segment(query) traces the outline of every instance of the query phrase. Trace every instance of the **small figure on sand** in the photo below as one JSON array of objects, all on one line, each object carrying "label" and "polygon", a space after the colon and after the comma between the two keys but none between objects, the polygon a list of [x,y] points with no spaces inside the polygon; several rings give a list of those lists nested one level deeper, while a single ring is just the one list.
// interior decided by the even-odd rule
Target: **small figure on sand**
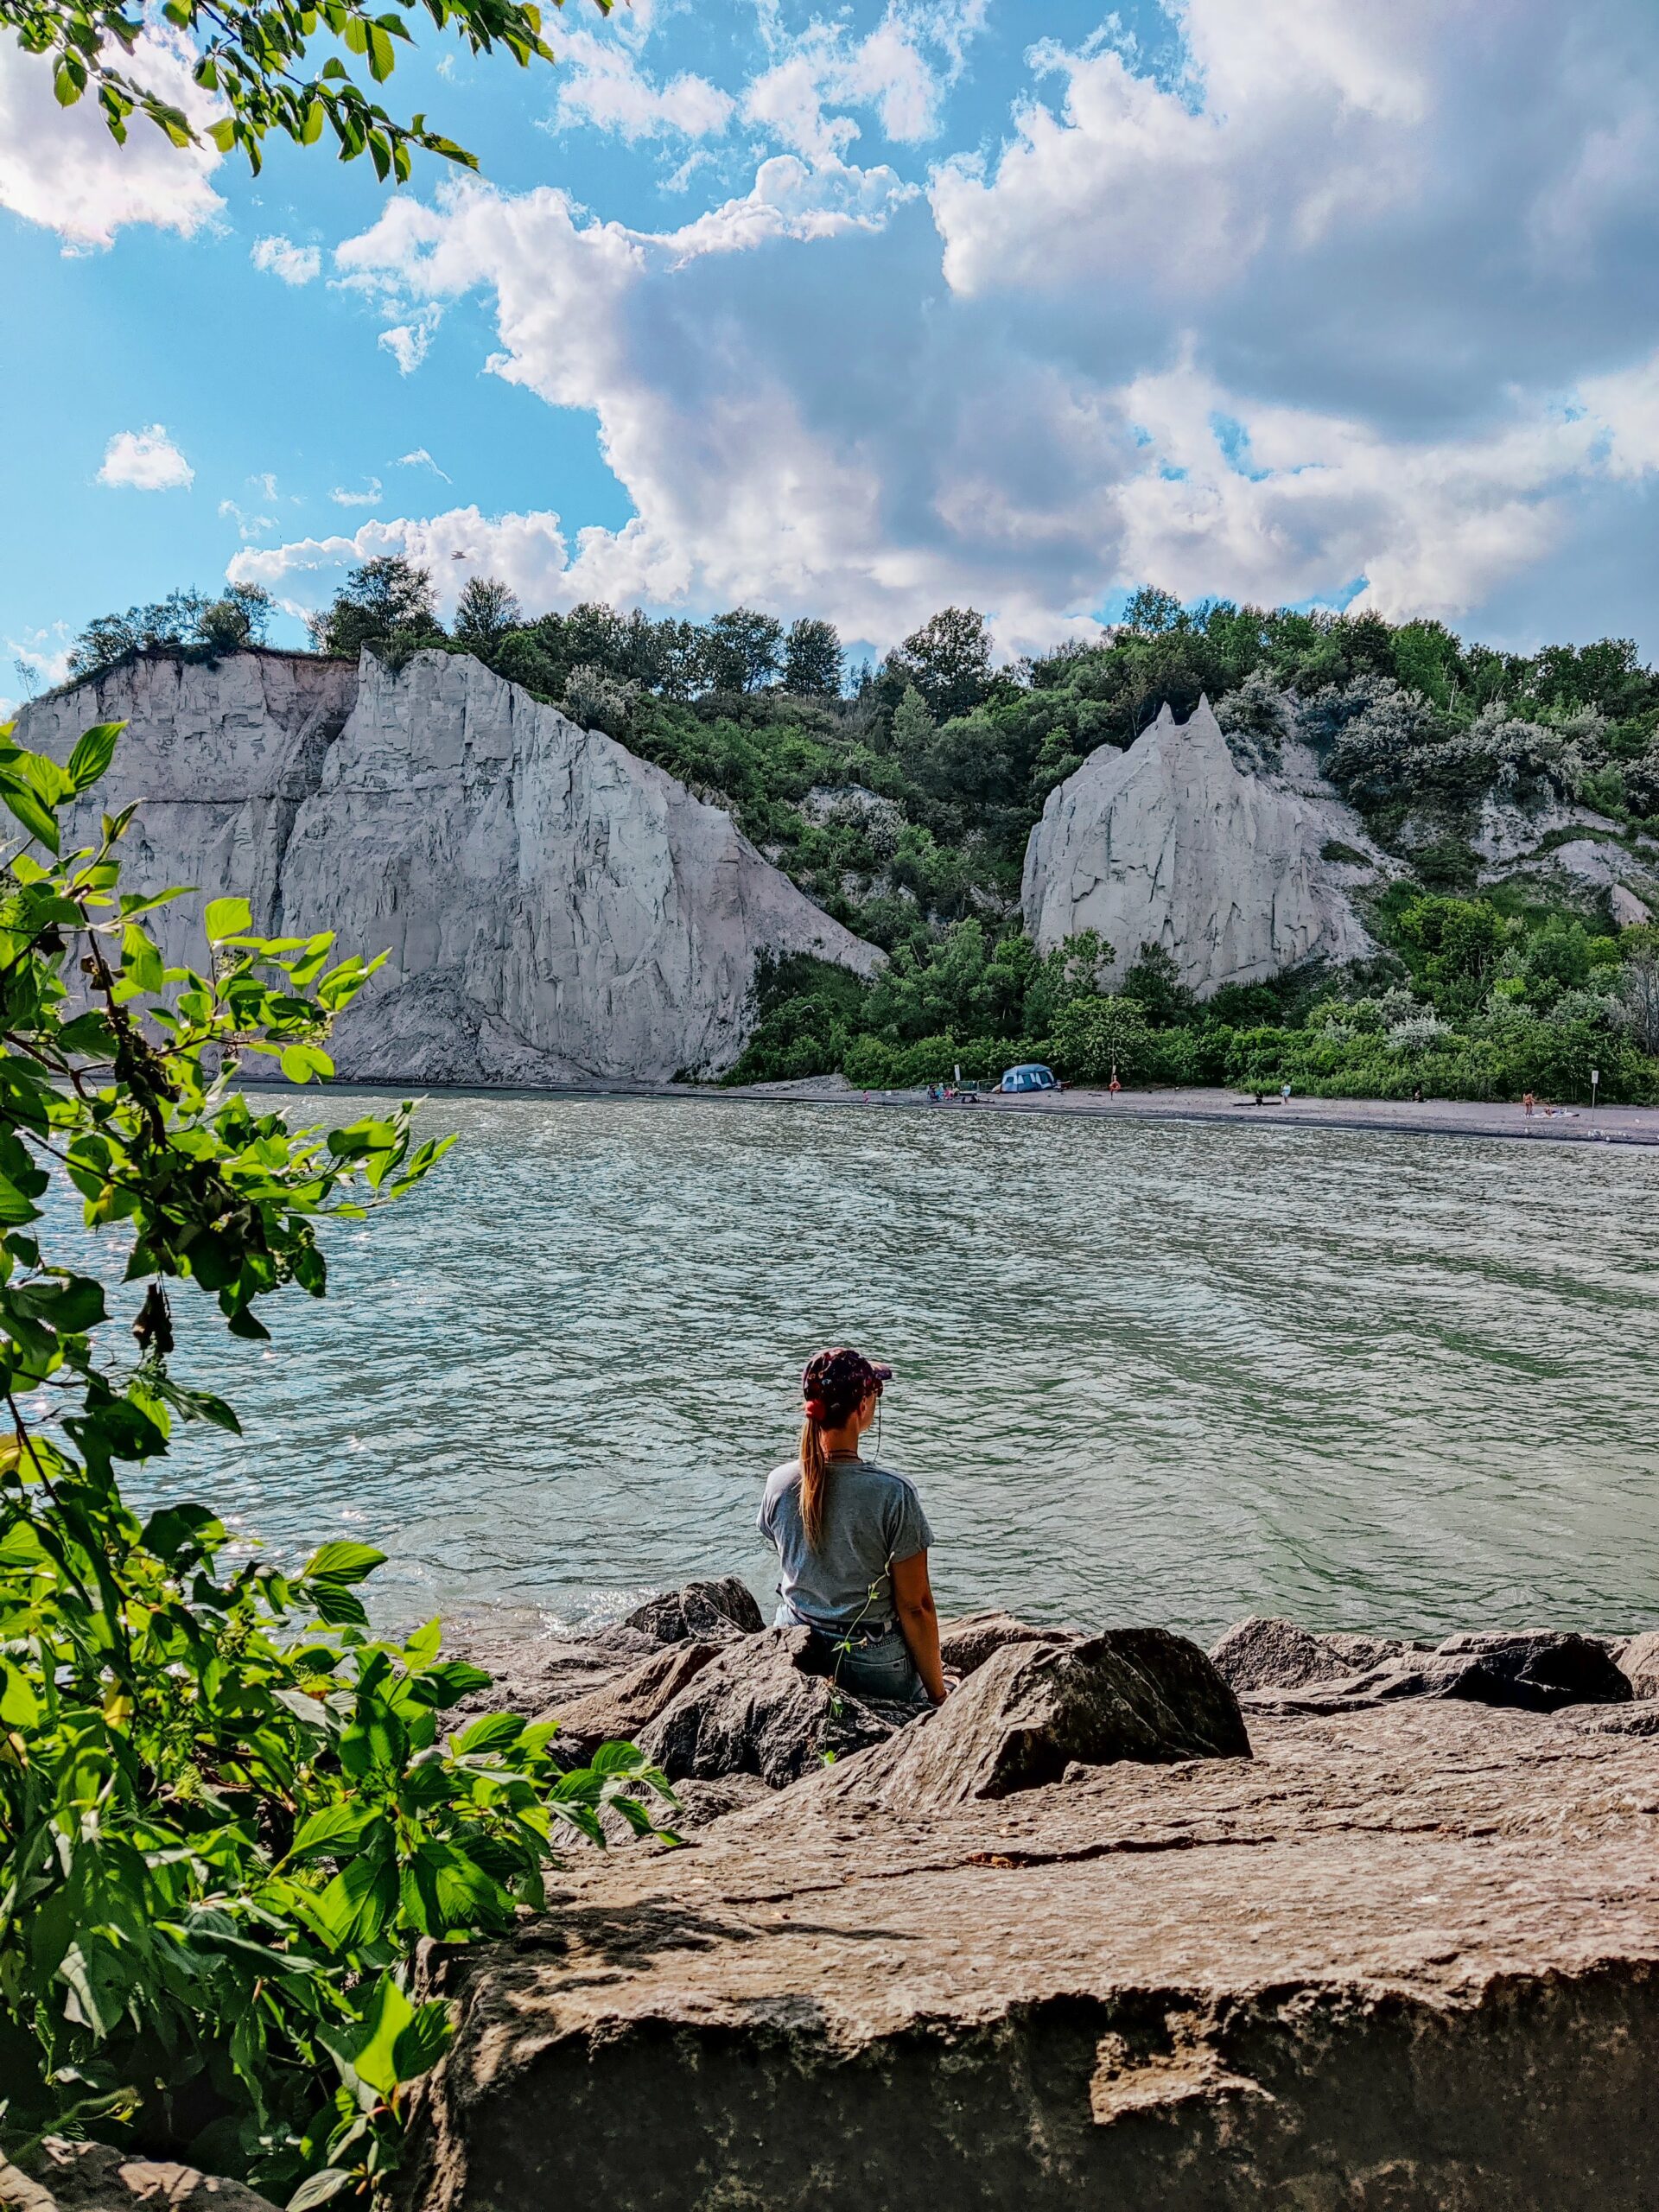
[{"label": "small figure on sand", "polygon": [[1115,1103],[1122,1087],[1119,1077],[1116,1066],[1114,1062],[1111,1068],[1109,1091],[1111,1099]]},{"label": "small figure on sand", "polygon": [[1423,1103],[1424,1095],[1421,1084],[1418,1083],[1414,1087],[1412,1096],[1412,1103],[1419,1105]]},{"label": "small figure on sand", "polygon": [[776,1468],[767,1480],[757,1523],[780,1558],[779,1605],[773,1625],[805,1627],[812,1633],[812,1656],[823,1672],[857,1694],[901,1703],[942,1702],[947,1693],[928,1566],[932,1535],[915,1487],[905,1476],[860,1456],[860,1439],[874,1421],[892,1369],[845,1346],[821,1351],[808,1363],[802,1377],[803,1422],[797,1457]]},{"label": "small figure on sand", "polygon": [[1534,1092],[1529,1089],[1523,1095],[1523,1112],[1526,1118],[1531,1118],[1534,1115],[1535,1101]]},{"label": "small figure on sand", "polygon": [[1291,1103],[1292,1092],[1292,1083],[1287,1077],[1281,1083],[1280,1094],[1281,1106],[1287,1106]]}]

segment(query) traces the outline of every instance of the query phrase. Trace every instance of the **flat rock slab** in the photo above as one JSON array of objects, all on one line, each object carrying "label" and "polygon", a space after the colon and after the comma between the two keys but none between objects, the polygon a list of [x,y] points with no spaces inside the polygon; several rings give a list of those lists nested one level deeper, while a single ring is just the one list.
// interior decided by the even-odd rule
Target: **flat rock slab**
[{"label": "flat rock slab", "polygon": [[420,2111],[408,2189],[422,2212],[538,2212],[588,2189],[594,2146],[608,2142],[605,2196],[628,2212],[857,2212],[913,2199],[951,2207],[1279,2208],[1303,2212],[1649,2212],[1659,2117],[1659,1739],[1588,1732],[1580,1719],[1416,1700],[1357,1714],[1252,1719],[1255,1759],[1078,1770],[1068,1782],[916,1819],[817,1789],[786,1792],[721,1821],[680,1853],[637,1847],[569,1870],[555,1910],[508,1945],[441,1958],[435,1977],[461,2000],[461,2031]]}]

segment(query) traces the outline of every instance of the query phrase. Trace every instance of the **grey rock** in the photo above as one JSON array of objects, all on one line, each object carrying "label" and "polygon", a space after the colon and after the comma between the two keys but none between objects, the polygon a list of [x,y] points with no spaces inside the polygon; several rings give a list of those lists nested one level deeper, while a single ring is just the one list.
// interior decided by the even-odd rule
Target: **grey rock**
[{"label": "grey rock", "polygon": [[1553,1713],[1572,1705],[1612,1706],[1630,1701],[1632,1686],[1600,1638],[1541,1630],[1534,1632],[1485,1632],[1453,1636],[1427,1654],[1411,1649],[1397,1658],[1340,1680],[1313,1682],[1304,1689],[1244,1692],[1246,1711],[1343,1713],[1414,1698],[1455,1700],[1538,1713]]},{"label": "grey rock", "polygon": [[760,856],[726,814],[605,735],[585,730],[467,657],[424,651],[395,673],[365,652],[357,668],[296,655],[243,652],[210,667],[151,658],[29,705],[21,718],[20,741],[62,760],[91,721],[127,721],[112,771],[69,823],[77,837],[96,828],[97,812],[136,799],[145,804],[128,843],[127,889],[190,883],[200,892],[154,918],[168,962],[203,965],[201,901],[226,893],[248,898],[257,925],[284,935],[335,929],[343,950],[391,952],[385,969],[337,1026],[333,1052],[341,1075],[363,1080],[486,1084],[656,1079],[729,1066],[748,1033],[755,963],[762,952],[810,953],[869,976],[883,957],[831,920]]},{"label": "grey rock", "polygon": [[1286,1619],[1252,1616],[1227,1630],[1208,1654],[1226,1681],[1237,1691],[1300,1688],[1313,1682],[1339,1679],[1397,1656],[1409,1648],[1402,1641],[1338,1633],[1314,1634]]},{"label": "grey rock", "polygon": [[805,1629],[769,1630],[727,1645],[638,1737],[639,1746],[675,1782],[683,1777],[705,1779],[750,1772],[777,1789],[885,1738],[914,1717],[914,1709],[860,1698],[813,1669],[815,1641]]},{"label": "grey rock", "polygon": [[1659,1630],[1649,1630],[1627,1639],[1617,1654],[1617,1664],[1630,1681],[1636,1698],[1645,1700],[1659,1697]]},{"label": "grey rock", "polygon": [[537,2212],[589,2190],[594,2143],[626,2140],[606,2181],[616,2212],[838,2212],[896,2204],[1128,2212],[1652,2212],[1659,2018],[1659,1743],[1578,1732],[1566,1719],[1417,1700],[1347,1718],[1253,1722],[1254,1758],[1096,1767],[1066,1784],[937,1811],[870,1810],[818,1786],[784,1792],[705,1829],[691,1851],[592,1854],[564,1876],[556,1910],[502,1944],[456,1947],[430,1961],[459,2018],[456,2041],[418,2105],[403,2196],[411,2212]]},{"label": "grey rock", "polygon": [[991,1609],[940,1623],[941,1653],[944,1667],[964,1677],[975,1672],[995,1652],[1011,1643],[1071,1640],[1078,1632],[1067,1630],[1039,1627],[1022,1621],[1007,1612]]},{"label": "grey rock", "polygon": [[1167,707],[1127,751],[1103,746],[1051,794],[1028,842],[1021,887],[1026,928],[1044,953],[1090,929],[1114,950],[1119,979],[1148,941],[1173,956],[1185,983],[1203,996],[1228,983],[1256,982],[1316,956],[1337,963],[1374,957],[1377,949],[1348,896],[1355,871],[1324,859],[1325,845],[1338,842],[1383,870],[1389,865],[1358,818],[1319,778],[1303,747],[1287,747],[1286,771],[1274,775],[1241,771],[1206,700],[1180,725]]},{"label": "grey rock", "polygon": [[[721,1640],[734,1635],[757,1633],[765,1624],[758,1603],[741,1578],[734,1576],[695,1581],[677,1591],[655,1595],[626,1617],[618,1628],[621,1633],[645,1638],[652,1644],[672,1643],[690,1638]],[[615,1636],[619,1631],[601,1631],[602,1636]]]},{"label": "grey rock", "polygon": [[1096,1767],[1123,1760],[1153,1763],[1249,1756],[1249,1743],[1236,1698],[1199,1647],[1185,1638],[1158,1629],[1127,1629],[1057,1643],[1010,1643],[991,1654],[963,1685],[918,1725],[835,1770],[817,1786],[839,1796],[912,1815],[1010,1796],[1060,1782],[1073,1762]]},{"label": "grey rock", "polygon": [[774,1792],[757,1774],[736,1773],[717,1777],[681,1779],[674,1784],[675,1806],[671,1808],[653,1808],[658,1822],[683,1835],[702,1830],[716,1821],[772,1799]]},{"label": "grey rock", "polygon": [[135,2212],[146,2206],[156,2212],[277,2212],[270,2200],[234,2180],[210,2176],[179,2162],[155,2160],[94,2142],[73,2142],[51,2136],[42,2141],[26,2173],[0,2159],[0,2212]]},{"label": "grey rock", "polygon": [[613,1681],[550,1711],[545,1717],[559,1719],[558,1748],[575,1764],[587,1759],[602,1743],[632,1740],[716,1656],[722,1646],[714,1642],[686,1640],[674,1643],[636,1663]]}]

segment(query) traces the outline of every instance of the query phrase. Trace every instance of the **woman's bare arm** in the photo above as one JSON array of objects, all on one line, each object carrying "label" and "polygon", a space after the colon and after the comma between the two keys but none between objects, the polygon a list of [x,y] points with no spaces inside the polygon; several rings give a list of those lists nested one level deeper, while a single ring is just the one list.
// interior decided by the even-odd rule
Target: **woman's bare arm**
[{"label": "woman's bare arm", "polygon": [[898,1620],[901,1634],[929,1696],[936,1705],[944,1701],[946,1692],[940,1649],[938,1618],[931,1587],[926,1550],[905,1560],[893,1562],[890,1571]]}]

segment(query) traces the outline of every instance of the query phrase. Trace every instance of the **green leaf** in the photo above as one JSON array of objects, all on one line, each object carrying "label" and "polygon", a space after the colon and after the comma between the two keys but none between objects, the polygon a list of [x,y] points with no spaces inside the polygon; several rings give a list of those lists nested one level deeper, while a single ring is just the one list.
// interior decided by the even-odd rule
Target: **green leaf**
[{"label": "green leaf", "polygon": [[453,2038],[454,2029],[448,2005],[442,2000],[428,2000],[416,2010],[412,2019],[397,2032],[391,2045],[391,2061],[397,2084],[413,2082],[430,2070]]},{"label": "green leaf", "polygon": [[67,770],[67,779],[76,792],[88,788],[101,779],[111,763],[119,735],[125,726],[121,721],[95,725],[84,732],[71,753]]},{"label": "green leaf", "polygon": [[251,909],[245,899],[222,896],[209,902],[204,913],[204,926],[209,943],[217,944],[227,938],[246,934],[251,930]]},{"label": "green leaf", "polygon": [[334,1073],[334,1063],[327,1054],[314,1046],[297,1044],[289,1046],[282,1052],[280,1064],[283,1075],[295,1084],[306,1084],[315,1076],[327,1077]]},{"label": "green leaf", "polygon": [[325,1544],[312,1556],[298,1579],[304,1583],[325,1580],[340,1585],[359,1582],[386,1560],[388,1554],[372,1546],[338,1539]]},{"label": "green leaf", "polygon": [[387,1856],[364,1857],[350,1859],[323,1891],[317,1908],[321,1922],[340,1948],[355,1948],[375,1941],[397,1909],[398,1885],[396,1868]]},{"label": "green leaf", "polygon": [[472,1723],[454,1738],[454,1750],[461,1755],[472,1756],[500,1749],[516,1742],[523,1732],[525,1725],[520,1717],[509,1714],[485,1715]]},{"label": "green leaf", "polygon": [[425,1669],[410,1684],[411,1694],[423,1704],[442,1709],[452,1706],[471,1692],[489,1688],[493,1679],[486,1671],[469,1662],[459,1660],[441,1662]]},{"label": "green leaf", "polygon": [[355,2185],[358,2177],[348,2170],[330,2166],[320,2170],[309,2176],[287,2200],[288,2212],[315,2212],[315,2209],[332,2201],[346,2187]]},{"label": "green leaf", "polygon": [[352,2066],[361,2080],[384,2094],[389,2094],[399,2082],[393,2056],[397,2037],[411,2025],[416,2017],[406,1996],[389,1974],[382,1974],[364,2008],[362,2040],[347,2045]]},{"label": "green leaf", "polygon": [[55,817],[29,784],[9,771],[0,770],[0,798],[21,824],[55,855],[60,850],[60,835]]}]

